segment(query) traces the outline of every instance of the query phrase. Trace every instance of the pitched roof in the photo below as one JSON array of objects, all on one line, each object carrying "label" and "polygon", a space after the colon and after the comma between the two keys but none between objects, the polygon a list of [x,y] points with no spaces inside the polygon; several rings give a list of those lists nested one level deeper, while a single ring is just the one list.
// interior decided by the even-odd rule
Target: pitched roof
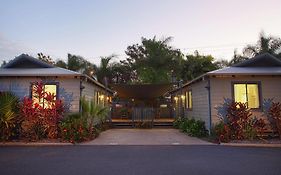
[{"label": "pitched roof", "polygon": [[262,54],[250,59],[237,64],[230,67],[228,67],[216,70],[206,73],[206,75],[281,75],[281,62],[279,59],[268,53],[264,53],[266,54]]},{"label": "pitched roof", "polygon": [[222,69],[216,70],[206,73],[206,75],[281,75],[281,66],[279,67],[227,67]]},{"label": "pitched roof", "polygon": [[[281,75],[281,62],[279,59],[268,53],[266,53],[257,56],[248,60],[242,62],[232,66],[212,71],[206,73],[184,84],[183,87],[187,86],[195,82],[199,81],[203,79],[207,76],[220,75],[229,75],[227,76],[236,75]],[[181,88],[178,88],[170,92],[171,93],[176,92],[176,91]]]},{"label": "pitched roof", "polygon": [[2,68],[52,68],[55,67],[38,59],[32,57],[26,54],[21,54],[21,55],[12,60]]},{"label": "pitched roof", "polygon": [[49,68],[4,68],[0,69],[0,77],[3,76],[81,76],[81,74],[80,73],[65,69],[57,67],[53,67]]},{"label": "pitched roof", "polygon": [[12,60],[2,68],[0,68],[0,77],[19,77],[23,76],[24,77],[45,76],[73,76],[84,77],[89,80],[93,83],[106,90],[111,93],[113,93],[113,91],[97,81],[87,75],[81,74],[81,73],[66,69],[54,66],[37,59],[25,54],[21,54],[21,55]]},{"label": "pitched roof", "polygon": [[272,55],[268,53],[263,53],[265,54],[261,54],[255,57],[242,62],[234,65],[231,67],[280,67],[281,65],[281,60],[280,60]]}]

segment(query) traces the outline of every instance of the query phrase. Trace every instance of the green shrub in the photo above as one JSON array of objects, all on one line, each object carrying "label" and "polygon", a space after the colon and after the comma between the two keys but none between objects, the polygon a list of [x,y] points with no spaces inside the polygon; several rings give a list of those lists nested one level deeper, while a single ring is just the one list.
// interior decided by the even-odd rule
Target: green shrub
[{"label": "green shrub", "polygon": [[99,105],[97,105],[92,101],[90,102],[85,99],[85,97],[82,97],[81,100],[82,111],[81,113],[77,113],[71,114],[64,118],[60,124],[62,139],[73,143],[78,142],[80,142],[93,139],[94,138],[103,130],[106,128],[105,125],[106,119],[108,115],[109,110],[108,107],[103,107]]},{"label": "green shrub", "polygon": [[205,122],[200,120],[194,121],[196,120],[192,121],[192,123],[191,123],[187,132],[190,136],[200,137],[204,137],[208,135],[208,133],[205,127]]},{"label": "green shrub", "polygon": [[18,107],[19,99],[13,94],[9,92],[4,92],[0,93],[0,140],[7,140],[11,138],[11,137],[15,137],[19,135],[19,128],[20,119],[18,113],[19,109]]},{"label": "green shrub", "polygon": [[183,118],[179,117],[173,122],[173,127],[177,129],[179,129],[181,122],[182,124],[182,119]]},{"label": "green shrub", "polygon": [[195,120],[194,118],[190,119],[186,118],[179,118],[175,120],[174,124],[173,124],[175,128],[179,129],[181,131],[186,133],[191,136],[200,137],[204,137],[208,135],[208,133],[205,127],[205,122],[204,122],[200,120]]}]

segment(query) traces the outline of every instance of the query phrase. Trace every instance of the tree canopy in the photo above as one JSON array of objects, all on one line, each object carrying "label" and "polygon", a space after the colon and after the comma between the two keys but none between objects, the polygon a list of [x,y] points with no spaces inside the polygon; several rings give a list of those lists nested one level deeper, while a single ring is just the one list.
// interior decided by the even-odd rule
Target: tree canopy
[{"label": "tree canopy", "polygon": [[[38,59],[39,59],[53,65],[86,74],[104,84],[109,85],[113,83],[124,84],[144,84],[151,83],[155,84],[160,83],[169,83],[173,81],[182,81],[187,82],[207,72],[217,69],[233,65],[263,53],[269,53],[281,59],[281,39],[273,36],[268,36],[261,32],[257,43],[253,45],[247,45],[243,50],[242,54],[238,54],[236,49],[234,52],[234,56],[230,61],[222,59],[223,60],[217,60],[211,55],[203,55],[196,51],[192,54],[183,54],[180,49],[175,48],[170,45],[172,38],[170,37],[159,39],[155,37],[150,39],[142,37],[140,43],[133,44],[127,47],[125,51],[126,57],[124,60],[116,61],[112,58],[117,58],[116,54],[103,57],[100,57],[100,64],[97,66],[81,56],[70,54],[67,55],[67,62],[60,59],[55,61],[49,56],[47,56],[42,53],[38,53]],[[3,62],[3,65],[7,62]]]},{"label": "tree canopy", "polygon": [[131,67],[131,73],[136,75],[136,77],[133,75],[136,79],[132,79],[132,83],[166,83],[171,81],[171,71],[175,72],[177,77],[180,78],[180,72],[182,67],[183,59],[183,54],[179,49],[175,49],[168,44],[172,38],[170,37],[158,40],[155,37],[151,39],[143,38],[142,37],[141,44],[135,44],[127,47],[127,49],[125,52],[128,57],[124,62],[120,62]]}]

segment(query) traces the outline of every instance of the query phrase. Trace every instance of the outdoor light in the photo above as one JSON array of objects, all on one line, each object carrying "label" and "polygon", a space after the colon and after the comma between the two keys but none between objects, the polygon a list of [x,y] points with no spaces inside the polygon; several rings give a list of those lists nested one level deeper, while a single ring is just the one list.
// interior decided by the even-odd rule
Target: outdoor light
[{"label": "outdoor light", "polygon": [[177,101],[178,99],[178,97],[174,97],[174,100]]},{"label": "outdoor light", "polygon": [[181,95],[181,99],[184,100],[185,98],[185,96],[183,95]]},{"label": "outdoor light", "polygon": [[104,95],[100,95],[99,97],[100,99],[104,99]]},{"label": "outdoor light", "polygon": [[110,98],[109,99],[108,95],[106,99],[109,100]]}]

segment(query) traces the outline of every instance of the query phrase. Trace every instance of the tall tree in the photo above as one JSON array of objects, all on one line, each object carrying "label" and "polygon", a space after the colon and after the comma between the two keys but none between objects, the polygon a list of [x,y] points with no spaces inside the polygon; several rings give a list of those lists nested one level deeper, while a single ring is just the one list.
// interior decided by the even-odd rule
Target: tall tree
[{"label": "tall tree", "polygon": [[228,60],[222,59],[220,60],[218,60],[214,62],[215,66],[219,69],[224,68],[230,65],[230,62]]},{"label": "tall tree", "polygon": [[166,83],[171,81],[171,70],[175,70],[174,71],[178,78],[180,77],[181,65],[183,61],[183,55],[179,49],[175,49],[168,44],[172,38],[170,37],[158,40],[154,37],[153,39],[142,38],[141,44],[135,44],[127,47],[127,50],[124,52],[129,56],[126,60],[121,63],[130,67],[132,76],[136,75],[135,79],[130,80],[135,83]]},{"label": "tall tree", "polygon": [[55,63],[52,58],[48,55],[44,55],[42,52],[37,54],[39,60],[43,61],[49,64],[54,65]]},{"label": "tall tree", "polygon": [[205,55],[200,55],[198,51],[195,51],[194,55],[188,55],[187,54],[186,59],[184,62],[183,68],[181,74],[182,78],[184,81],[188,81],[193,79],[205,73],[210,71],[215,70],[218,68],[216,64],[212,63],[214,62],[214,58],[210,55],[204,56]]},{"label": "tall tree", "polygon": [[112,55],[105,57],[101,57],[100,65],[97,69],[97,70],[96,74],[99,81],[105,84],[113,83],[112,82],[112,64],[111,66],[110,62],[115,56],[116,58],[116,55]]},{"label": "tall tree", "polygon": [[236,48],[234,51],[234,55],[232,59],[229,61],[229,65],[232,66],[230,65],[235,65],[236,64],[244,61],[249,59],[249,57],[243,56],[237,53],[237,52]]},{"label": "tall tree", "polygon": [[91,77],[96,73],[97,67],[95,64],[93,64],[82,57],[77,55],[68,54],[68,58],[67,67],[69,70],[77,71],[90,76]]},{"label": "tall tree", "polygon": [[58,60],[55,64],[55,66],[67,69],[68,68],[67,63],[62,60]]},{"label": "tall tree", "polygon": [[281,58],[280,56],[281,52],[281,39],[276,37],[270,36],[271,35],[267,36],[263,33],[265,32],[261,32],[259,38],[258,42],[254,45],[248,45],[244,48],[243,53],[245,57],[251,58],[257,55],[264,53],[269,53],[278,57]]}]

